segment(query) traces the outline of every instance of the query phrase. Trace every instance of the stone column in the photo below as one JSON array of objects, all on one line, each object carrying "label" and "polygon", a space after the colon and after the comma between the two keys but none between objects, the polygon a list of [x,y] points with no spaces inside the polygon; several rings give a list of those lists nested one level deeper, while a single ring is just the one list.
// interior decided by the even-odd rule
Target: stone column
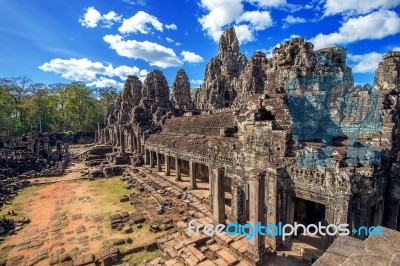
[{"label": "stone column", "polygon": [[116,147],[120,146],[120,140],[121,140],[120,136],[121,138],[120,129],[116,129],[115,133],[116,137],[116,142],[115,146],[118,146]]},{"label": "stone column", "polygon": [[50,152],[50,147],[49,142],[45,141],[47,142],[44,142],[44,150],[46,150],[49,154]]},{"label": "stone column", "polygon": [[165,156],[165,176],[169,176],[170,174],[170,156],[166,155]]},{"label": "stone column", "polygon": [[142,153],[140,139],[139,133],[136,137],[137,145],[136,143],[137,147],[138,153]]},{"label": "stone column", "polygon": [[58,157],[59,160],[63,159],[62,158],[62,151],[61,142],[57,142],[56,145]]},{"label": "stone column", "polygon": [[214,224],[223,224],[225,221],[225,208],[224,185],[223,181],[224,175],[224,168],[218,168],[216,169],[211,169],[212,174],[210,178],[212,179],[211,184],[212,188],[212,206],[213,220]]},{"label": "stone column", "polygon": [[156,154],[157,159],[156,157],[157,161],[157,172],[161,172],[162,171],[161,162],[161,155],[158,151]]},{"label": "stone column", "polygon": [[124,129],[121,128],[119,131],[120,136],[119,137],[120,145],[121,153],[124,154],[125,152],[125,142]]},{"label": "stone column", "polygon": [[137,150],[136,138],[135,137],[134,131],[135,130],[131,129],[131,150],[133,153],[136,149]]},{"label": "stone column", "polygon": [[154,152],[152,151],[150,151],[150,168],[153,168],[154,166]]},{"label": "stone column", "polygon": [[97,133],[95,142],[98,143],[96,142],[101,142],[101,130],[100,123],[98,123]]},{"label": "stone column", "polygon": [[189,189],[193,190],[197,188],[196,181],[196,163],[192,161],[189,161],[189,171],[190,181],[190,185]]},{"label": "stone column", "polygon": [[[254,225],[255,224],[261,223],[261,225],[265,226],[264,209],[264,195],[265,187],[264,189],[265,172],[261,172],[254,169],[250,175],[249,180],[250,214],[250,224]],[[256,265],[263,265],[262,262],[265,252],[265,237],[259,234],[255,234],[252,239],[248,243],[249,247],[248,248],[247,254],[251,261]]]},{"label": "stone column", "polygon": [[144,164],[147,165],[149,164],[149,157],[148,159],[149,155],[147,148],[144,153]]},{"label": "stone column", "polygon": [[176,172],[175,177],[175,181],[181,181],[181,159],[178,159],[176,156],[175,161],[175,168]]},{"label": "stone column", "polygon": [[[267,207],[268,213],[267,211],[266,217],[268,224],[277,224],[281,221],[279,218],[278,212],[281,211],[285,214],[285,210],[283,208],[278,211],[278,207],[283,205],[282,203],[280,206],[277,179],[278,181],[278,173],[276,168],[269,168],[268,175],[265,179],[264,188],[266,195],[264,195],[265,204]],[[281,237],[279,236],[273,237],[275,236],[266,236],[265,242],[267,242],[272,248],[276,249],[280,245],[281,241]],[[251,201],[250,204],[251,206]]]},{"label": "stone column", "polygon": [[232,200],[231,217],[228,217],[232,220],[242,224],[246,223],[244,208],[245,208],[245,195],[243,187],[234,179],[232,183],[232,189],[231,187],[232,195]]}]

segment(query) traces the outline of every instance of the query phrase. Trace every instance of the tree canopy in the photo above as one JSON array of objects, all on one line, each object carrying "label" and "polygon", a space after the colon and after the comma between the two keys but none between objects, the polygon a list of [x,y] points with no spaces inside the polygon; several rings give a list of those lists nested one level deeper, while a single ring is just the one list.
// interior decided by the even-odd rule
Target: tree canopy
[{"label": "tree canopy", "polygon": [[43,132],[84,131],[93,131],[97,129],[97,123],[103,120],[110,105],[119,95],[119,91],[113,87],[108,87],[97,89],[93,89],[80,82],[73,82],[69,84],[49,84],[35,83],[29,78],[24,76],[13,78],[0,78],[0,128],[8,128],[11,135],[19,135],[30,131],[32,125],[38,126]]}]

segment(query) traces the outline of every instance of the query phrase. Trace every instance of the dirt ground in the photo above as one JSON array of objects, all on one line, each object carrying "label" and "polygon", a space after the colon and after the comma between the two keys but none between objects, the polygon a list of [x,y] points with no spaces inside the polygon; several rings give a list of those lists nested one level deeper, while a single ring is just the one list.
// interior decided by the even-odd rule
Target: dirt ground
[{"label": "dirt ground", "polygon": [[[83,180],[65,180],[79,178],[84,165],[76,161],[65,176],[59,177],[40,179],[40,181],[64,180],[65,181],[38,186],[32,186],[20,192],[11,205],[5,206],[0,212],[0,216],[13,209],[17,214],[16,218],[27,217],[31,222],[23,227],[17,234],[8,236],[4,242],[0,244],[0,262],[6,258],[8,265],[49,265],[50,256],[62,256],[66,254],[72,256],[90,254],[99,255],[104,247],[111,246],[115,240],[129,238],[133,240],[129,247],[138,246],[154,242],[155,238],[160,235],[149,232],[146,224],[141,228],[134,227],[132,234],[112,229],[109,220],[109,216],[122,211],[135,212],[129,202],[119,203],[120,196],[134,192],[123,187],[123,183],[118,177],[93,181]],[[125,261],[138,262],[158,256],[159,251],[153,252],[141,252],[125,259]]]}]

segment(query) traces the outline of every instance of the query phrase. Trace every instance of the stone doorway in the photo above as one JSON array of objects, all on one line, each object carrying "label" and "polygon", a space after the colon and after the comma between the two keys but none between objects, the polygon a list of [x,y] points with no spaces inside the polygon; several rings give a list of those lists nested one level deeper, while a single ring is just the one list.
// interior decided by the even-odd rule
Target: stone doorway
[{"label": "stone doorway", "polygon": [[294,221],[298,223],[305,224],[303,225],[307,226],[311,224],[319,224],[317,223],[325,219],[325,205],[315,202],[295,197],[295,206]]},{"label": "stone doorway", "polygon": [[[319,203],[304,199],[295,197],[294,210],[294,222],[296,222],[305,225],[306,227],[311,224],[318,225],[318,222],[325,222],[325,205]],[[302,228],[298,228],[297,234],[292,241],[294,241],[294,246],[296,246],[298,242],[306,244],[305,248],[311,254],[319,250],[323,250],[324,246],[324,240],[323,236],[319,235],[305,235]]]}]

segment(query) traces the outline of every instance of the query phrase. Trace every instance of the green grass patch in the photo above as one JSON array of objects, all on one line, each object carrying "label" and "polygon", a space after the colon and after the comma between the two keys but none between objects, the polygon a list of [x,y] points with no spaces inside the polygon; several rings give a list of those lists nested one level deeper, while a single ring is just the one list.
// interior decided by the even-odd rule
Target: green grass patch
[{"label": "green grass patch", "polygon": [[[29,204],[31,196],[37,193],[37,189],[38,191],[39,187],[28,187],[18,192],[18,195],[14,198],[10,200],[8,200],[6,204],[4,204],[0,211],[0,217],[4,217],[8,219],[20,219],[24,217],[25,215],[24,208],[26,208],[27,204]],[[12,211],[13,209],[16,214],[16,216],[10,215],[7,213]]]},{"label": "green grass patch", "polygon": [[119,264],[119,265],[123,265],[123,264],[128,262],[138,264],[142,263],[145,261],[149,262],[158,257],[162,256],[162,252],[159,250],[148,252],[150,251],[143,251],[125,256]]}]

